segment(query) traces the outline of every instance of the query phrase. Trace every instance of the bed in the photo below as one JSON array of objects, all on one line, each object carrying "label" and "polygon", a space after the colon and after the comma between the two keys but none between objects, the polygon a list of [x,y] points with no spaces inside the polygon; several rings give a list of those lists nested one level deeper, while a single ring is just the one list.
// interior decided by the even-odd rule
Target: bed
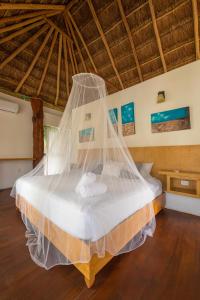
[{"label": "bed", "polygon": [[[121,190],[120,184],[126,187],[126,192],[122,196],[116,188],[112,192],[112,183],[118,179],[108,176],[104,178],[108,186],[108,192],[104,195],[93,197],[92,202],[91,199],[80,199],[74,191],[77,181],[80,176],[79,170],[73,170],[68,178],[63,176],[55,193],[48,193],[46,188],[51,177],[47,176],[34,176],[30,177],[26,176],[19,179],[16,183],[16,205],[18,208],[34,226],[38,228],[47,239],[67,258],[83,273],[87,286],[91,287],[95,280],[95,275],[112,259],[112,255],[106,252],[103,257],[98,257],[95,253],[96,244],[100,245],[103,240],[109,241],[109,236],[116,237],[117,244],[116,246],[119,251],[149,222],[151,221],[151,217],[148,208],[150,202],[147,191],[139,182],[135,181],[135,193],[131,193],[129,188],[132,183],[131,180],[124,178],[118,185],[119,190]],[[154,194],[153,206],[155,215],[163,208],[165,200],[160,181],[148,175],[147,180],[151,186]],[[84,261],[89,261],[86,263],[79,263],[80,251]],[[45,224],[40,225],[41,215]],[[105,220],[103,219],[106,215],[110,216]],[[45,204],[48,200],[48,210],[46,209],[47,205]],[[133,201],[139,197],[140,201]],[[92,258],[89,260],[91,253],[93,253]],[[99,224],[107,224],[104,226],[99,226]],[[126,205],[124,205],[124,199],[126,199]],[[92,223],[94,227],[88,226]],[[73,245],[69,248],[67,244]]]}]

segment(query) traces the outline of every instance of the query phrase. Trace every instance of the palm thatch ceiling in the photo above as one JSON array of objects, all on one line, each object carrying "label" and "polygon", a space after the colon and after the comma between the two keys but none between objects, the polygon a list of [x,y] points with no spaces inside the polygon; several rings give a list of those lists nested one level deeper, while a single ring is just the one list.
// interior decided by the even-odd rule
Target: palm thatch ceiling
[{"label": "palm thatch ceiling", "polygon": [[66,104],[72,84],[72,77],[75,73],[84,72],[92,72],[98,74],[104,78],[107,85],[108,93],[112,93],[176,68],[200,58],[199,43],[199,28],[200,0],[78,0],[54,0],[28,1],[5,1],[0,4],[0,90],[9,92],[22,97],[34,97],[41,98],[45,104],[58,108],[63,109]]}]

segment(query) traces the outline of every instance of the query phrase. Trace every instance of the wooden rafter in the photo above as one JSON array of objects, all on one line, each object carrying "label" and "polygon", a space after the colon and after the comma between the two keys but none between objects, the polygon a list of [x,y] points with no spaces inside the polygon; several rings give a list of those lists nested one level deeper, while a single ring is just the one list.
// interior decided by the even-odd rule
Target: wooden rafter
[{"label": "wooden rafter", "polygon": [[60,11],[56,12],[58,11],[46,10],[41,10],[43,11],[38,11],[24,14],[16,15],[17,16],[4,17],[0,18],[0,23],[15,22],[23,19],[27,19],[43,15],[47,15],[53,13],[53,15],[60,14]]},{"label": "wooden rafter", "polygon": [[122,20],[127,32],[129,41],[130,42],[133,55],[136,65],[139,78],[140,78],[140,81],[144,81],[143,80],[141,69],[139,63],[138,57],[136,51],[132,36],[130,28],[125,15],[121,0],[116,0],[118,5],[119,9],[122,19]]},{"label": "wooden rafter", "polygon": [[43,33],[48,29],[49,25],[45,24],[42,28],[31,37],[24,43],[12,53],[4,60],[2,61],[0,65],[0,69],[1,69],[8,63],[13,59],[22,51],[30,44],[34,41]]},{"label": "wooden rafter", "polygon": [[[67,44],[69,52],[70,59],[72,67],[72,71],[73,75],[76,73],[75,69],[74,60],[73,62],[73,57],[72,53],[71,44],[70,45],[67,40],[67,43]],[[65,24],[68,34],[69,34],[69,28],[66,18],[64,18]]]},{"label": "wooden rafter", "polygon": [[59,27],[51,20],[45,17],[44,18],[47,23],[48,23],[55,29],[62,34],[65,35],[66,39],[71,43],[73,43],[73,42],[70,36],[64,31]]},{"label": "wooden rafter", "polygon": [[194,27],[194,31],[195,47],[196,55],[196,59],[200,59],[200,55],[199,38],[199,28],[198,13],[197,0],[192,0],[193,17]]},{"label": "wooden rafter", "polygon": [[44,80],[45,80],[46,75],[49,65],[49,64],[52,54],[54,48],[58,33],[59,32],[55,30],[53,38],[51,44],[48,55],[44,69],[42,75],[39,86],[37,92],[37,97],[40,94]]},{"label": "wooden rafter", "polygon": [[[2,33],[14,30],[18,28],[20,28],[26,26],[26,25],[34,23],[42,19],[43,18],[43,14],[42,16],[39,16],[26,20],[19,23],[16,23],[12,25],[0,28],[0,33]],[[51,15],[50,16],[57,14],[54,12],[49,14]]]},{"label": "wooden rafter", "polygon": [[[76,72],[79,73],[79,69],[75,53],[75,50],[73,46],[72,49],[72,55],[74,60]],[[67,25],[68,23],[68,29],[70,33],[71,37],[72,36],[74,42],[74,36],[72,34],[73,30],[70,22],[68,20]]]},{"label": "wooden rafter", "polygon": [[23,3],[25,4],[17,3],[1,3],[0,6],[0,10],[54,10],[63,11],[65,9],[65,5],[61,5],[55,4],[56,5],[50,4],[37,4]]},{"label": "wooden rafter", "polygon": [[84,71],[87,72],[87,70],[86,65],[81,52],[77,39],[75,35],[73,27],[69,18],[69,17],[66,16],[68,15],[65,15],[64,18],[67,18],[67,19],[69,26],[73,39],[74,42],[76,46],[79,56],[83,66]]},{"label": "wooden rafter", "polygon": [[[185,5],[191,1],[192,0],[186,0],[182,2],[177,4],[176,5],[174,8],[164,13],[156,18],[157,21],[161,20],[167,16],[173,13],[175,13],[175,11],[181,8]],[[133,35],[137,34],[144,29],[152,24],[152,19],[144,24],[141,24],[137,27],[139,28],[134,28],[134,30],[131,30],[131,34]],[[114,23],[111,27],[107,29],[104,33],[106,35],[112,31],[114,29],[120,24],[122,23],[122,20],[117,21],[119,22]],[[127,14],[125,18],[129,18],[133,13],[147,4],[148,4],[148,1],[143,4]],[[87,43],[88,48],[90,46],[101,39],[101,37],[99,36],[94,39],[88,42]],[[120,44],[127,39],[128,39],[127,35],[123,35],[118,44]],[[86,25],[83,25],[82,28],[83,30],[88,23],[86,23]],[[137,46],[136,51],[138,48]]]},{"label": "wooden rafter", "polygon": [[56,93],[55,105],[59,104],[58,103],[59,96],[60,90],[60,73],[61,65],[62,49],[62,44],[63,36],[60,32],[59,34],[59,41],[58,54],[58,58],[57,73],[57,78]]},{"label": "wooden rafter", "polygon": [[163,52],[161,41],[159,34],[158,27],[157,28],[157,23],[156,19],[155,12],[152,0],[149,0],[149,5],[151,14],[152,22],[153,26],[156,39],[158,48],[159,49],[159,53],[161,58],[162,64],[164,71],[165,72],[167,72],[167,68]]},{"label": "wooden rafter", "polygon": [[63,38],[63,42],[64,58],[65,72],[66,88],[67,92],[67,96],[69,96],[69,73],[68,62],[67,47],[67,42],[65,36]]},{"label": "wooden rafter", "polygon": [[[78,28],[78,27],[75,22],[70,12],[68,10],[68,15],[78,35],[81,41],[88,56],[93,67],[95,72],[97,73],[97,69],[93,59],[84,40],[80,31]],[[66,24],[66,20],[65,18],[65,22]]]},{"label": "wooden rafter", "polygon": [[72,54],[73,58],[76,71],[76,73],[79,73],[79,70],[77,60],[75,54],[74,48],[72,46]]},{"label": "wooden rafter", "polygon": [[52,28],[50,28],[42,43],[37,52],[31,64],[26,72],[24,76],[19,83],[16,89],[15,88],[15,92],[19,92],[19,91],[24,83],[27,79],[34,67],[40,55],[45,47],[48,40],[54,29]]},{"label": "wooden rafter", "polygon": [[[73,24],[77,34],[79,37],[83,45],[86,52],[87,53],[91,63],[94,69],[93,73],[99,75],[99,72],[98,72],[93,59],[85,42],[72,16],[70,12],[68,11],[66,15],[65,22],[66,26],[70,25],[70,19],[72,23]],[[78,41],[77,43],[77,49],[79,52],[80,57],[83,64],[84,66],[85,62],[81,53],[80,48],[78,45]],[[105,79],[104,79],[107,84],[111,86],[117,91],[118,91],[118,89],[114,84],[109,81]],[[89,71],[87,69],[86,66],[85,65],[84,71],[85,70],[86,67],[86,73],[87,72]],[[74,43],[75,42],[76,45],[75,39],[77,41],[75,37]],[[67,21],[68,19],[68,23]]]},{"label": "wooden rafter", "polygon": [[106,49],[111,62],[113,68],[119,81],[121,88],[124,89],[124,87],[118,71],[115,65],[115,63],[109,47],[106,39],[101,26],[100,24],[97,16],[93,5],[91,0],[87,0],[87,2],[89,6],[91,12],[95,23],[100,34],[103,42]]},{"label": "wooden rafter", "polygon": [[37,22],[25,27],[25,28],[19,30],[14,32],[15,33],[12,33],[9,35],[5,37],[0,39],[0,44],[4,43],[20,35],[26,33],[24,32],[30,31],[30,30],[39,26],[45,23],[45,20],[41,20]]}]

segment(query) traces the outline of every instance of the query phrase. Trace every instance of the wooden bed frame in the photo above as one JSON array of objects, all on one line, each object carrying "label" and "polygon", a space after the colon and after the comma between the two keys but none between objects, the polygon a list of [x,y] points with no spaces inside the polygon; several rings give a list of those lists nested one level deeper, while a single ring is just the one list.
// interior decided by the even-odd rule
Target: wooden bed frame
[{"label": "wooden bed frame", "polygon": [[[67,258],[71,261],[77,261],[80,257],[80,250],[81,252],[81,256],[87,261],[91,254],[93,244],[88,244],[84,241],[72,236],[61,229],[48,219],[41,215],[41,213],[27,202],[24,198],[17,194],[16,203],[17,208],[29,219],[30,223],[37,227],[52,244]],[[150,211],[147,204],[145,207],[139,210],[114,228],[111,232],[107,234],[104,238],[112,234],[112,238],[116,237],[118,253],[151,219]],[[88,263],[75,263],[74,265],[84,276],[85,281],[88,288],[92,287],[95,281],[95,277],[98,272],[114,257],[107,252],[104,257],[98,257],[95,253]],[[155,215],[161,211],[165,204],[165,194],[162,194],[153,200],[153,206]],[[42,228],[39,223],[42,217],[44,221]],[[97,241],[101,244],[101,239]],[[70,244],[70,248],[66,246]]]}]

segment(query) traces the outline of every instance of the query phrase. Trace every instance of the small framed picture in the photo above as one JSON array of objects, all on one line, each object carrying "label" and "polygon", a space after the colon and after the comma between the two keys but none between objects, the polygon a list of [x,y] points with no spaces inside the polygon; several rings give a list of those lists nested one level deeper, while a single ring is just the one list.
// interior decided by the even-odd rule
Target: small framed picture
[{"label": "small framed picture", "polygon": [[85,116],[85,121],[87,121],[91,120],[91,113],[86,113]]}]

